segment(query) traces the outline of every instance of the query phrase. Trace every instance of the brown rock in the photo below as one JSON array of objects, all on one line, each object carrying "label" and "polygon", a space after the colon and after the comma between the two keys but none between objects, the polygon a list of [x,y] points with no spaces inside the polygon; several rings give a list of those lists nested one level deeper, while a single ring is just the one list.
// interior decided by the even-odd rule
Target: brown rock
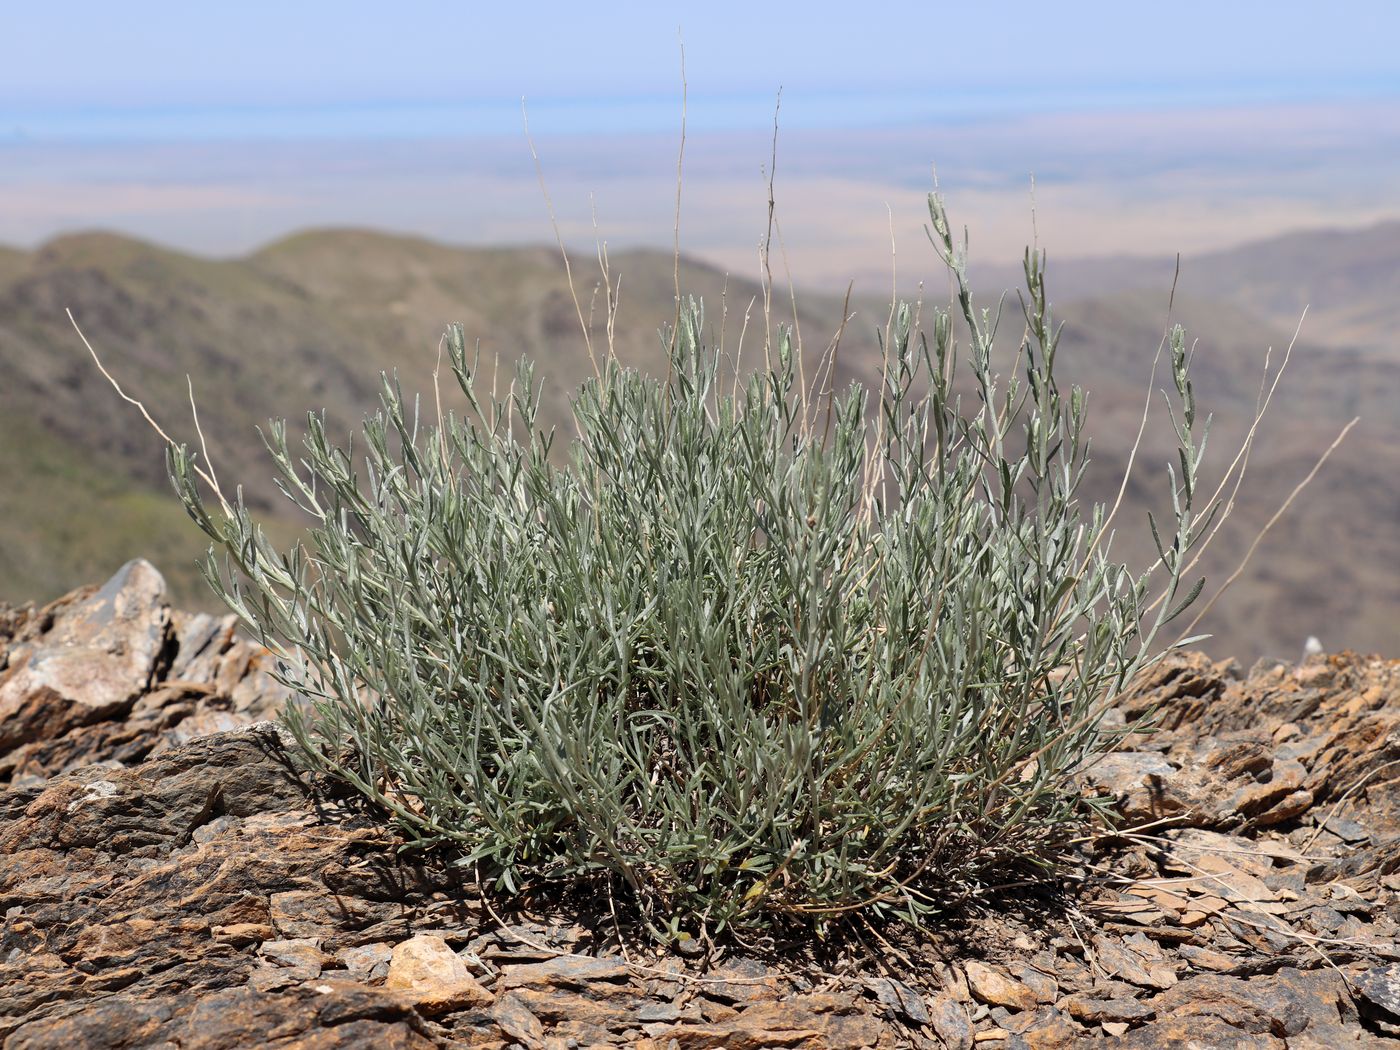
[{"label": "brown rock", "polygon": [[235,923],[225,926],[212,926],[210,932],[214,940],[235,947],[242,947],[275,938],[275,931],[269,924],[246,923]]},{"label": "brown rock", "polygon": [[1155,712],[1157,726],[1172,729],[1198,721],[1206,711],[1215,706],[1229,684],[1225,671],[1226,664],[1215,664],[1201,652],[1177,652],[1167,656],[1135,681],[1132,691],[1119,702],[1119,708],[1130,722],[1150,712]]},{"label": "brown rock", "polygon": [[1172,987],[1177,981],[1176,975],[1170,966],[1162,962],[1148,959],[1115,938],[1098,934],[1091,940],[1098,965],[1109,974],[1143,988],[1163,989]]},{"label": "brown rock", "polygon": [[130,563],[101,590],[84,589],[62,598],[41,612],[20,616],[22,623],[7,653],[0,638],[0,719],[0,781],[35,783],[86,764],[132,765],[197,738],[242,727],[279,713],[289,693],[267,675],[267,651],[233,637],[233,620],[171,612],[164,604],[164,582],[146,562]]},{"label": "brown rock", "polygon": [[1006,1007],[1017,1010],[1033,1010],[1038,1004],[1035,994],[1023,984],[1013,979],[998,969],[976,961],[968,961],[964,966],[968,984],[974,998],[989,1005]]},{"label": "brown rock", "polygon": [[1073,995],[1064,1000],[1063,1006],[1070,1016],[1086,1023],[1119,1022],[1139,1022],[1152,1019],[1157,1013],[1150,1003],[1128,998],[1101,999],[1083,995]]},{"label": "brown rock", "polygon": [[1207,751],[1202,765],[1228,780],[1243,778],[1256,779],[1263,776],[1273,766],[1273,756],[1263,743],[1251,740],[1223,744]]},{"label": "brown rock", "polygon": [[775,970],[753,959],[739,958],[726,960],[706,973],[702,992],[706,997],[734,1005],[774,999],[782,995],[786,988],[785,983]]},{"label": "brown rock", "polygon": [[1149,823],[1170,817],[1189,823],[1202,823],[1214,820],[1215,807],[1212,801],[1195,792],[1181,775],[1178,767],[1157,754],[1146,752],[1121,752],[1103,756],[1081,776],[1085,793],[1109,795],[1115,799],[1117,811],[1127,823]]},{"label": "brown rock", "polygon": [[1300,789],[1290,793],[1276,803],[1269,809],[1255,818],[1255,825],[1266,827],[1286,822],[1297,818],[1311,809],[1314,799],[1313,793],[1306,789]]},{"label": "brown rock", "polygon": [[[1395,1023],[1389,1010],[1400,890],[1400,766],[1400,663],[1332,657],[1327,684],[1303,688],[1287,668],[1242,682],[1200,657],[1161,669],[1154,687],[1174,728],[1151,739],[1151,751],[1114,756],[1144,812],[1174,810],[1205,828],[1156,830],[1151,844],[1102,839],[1096,856],[1118,889],[1092,895],[1071,930],[1051,913],[1032,923],[1012,912],[990,913],[973,952],[950,938],[918,978],[947,993],[925,997],[893,976],[856,971],[847,991],[795,994],[784,963],[730,957],[710,971],[675,957],[660,962],[667,974],[632,971],[618,959],[588,959],[590,933],[567,917],[516,918],[499,930],[457,872],[432,855],[399,853],[401,841],[374,818],[327,801],[314,810],[275,727],[217,731],[270,709],[266,654],[235,638],[230,619],[174,614],[135,698],[97,715],[59,706],[49,734],[0,756],[0,879],[0,1045],[10,1046],[291,1047],[540,1047],[722,1047],[1005,1046],[1282,1046],[1298,1049],[1377,1044]],[[0,680],[11,681],[36,653],[78,633],[95,592],[84,591],[38,613],[0,619]],[[383,987],[396,943],[438,940],[438,979],[497,973],[496,999],[479,986],[458,1006]],[[1335,959],[1356,982],[1355,1003],[1335,970],[1279,968],[1282,953],[1313,966],[1297,930],[1348,942]],[[1338,834],[1275,830],[1316,795]],[[981,954],[1015,961],[988,966]]]},{"label": "brown rock", "polygon": [[634,1025],[658,1024],[663,1026],[683,1020],[699,1022],[705,1020],[702,1011],[693,1003],[683,1009],[673,1005],[649,1002],[634,991],[630,992],[605,983],[601,992],[596,985],[575,989],[542,985],[522,987],[502,994],[515,999],[550,1028],[551,1036],[558,1038],[573,1038],[582,1044],[610,1041],[612,1032]]},{"label": "brown rock", "polygon": [[1008,968],[1012,976],[1030,989],[1037,1002],[1043,1005],[1054,1003],[1058,995],[1058,987],[1056,981],[1050,976],[1026,963],[1019,962],[1011,964]]},{"label": "brown rock", "polygon": [[495,997],[469,973],[465,962],[452,951],[441,937],[421,934],[394,946],[385,985],[386,990],[403,992],[423,1013],[431,1015],[469,1007],[480,1007],[490,1004]]},{"label": "brown rock", "polygon": [[373,975],[381,966],[387,977],[387,968],[392,958],[393,945],[383,942],[375,942],[368,944],[345,948],[336,953],[336,957],[347,970],[356,975]]},{"label": "brown rock", "polygon": [[431,1050],[442,1046],[408,1005],[390,994],[348,982],[314,982],[280,991],[263,993],[244,986],[217,990],[199,997],[170,995],[153,1002],[121,993],[96,1000],[78,1011],[57,1011],[48,1017],[27,1022],[15,1029],[5,1043],[6,1050],[51,1050],[58,1047],[179,1047],[183,1050],[241,1050],[252,1047],[276,1046],[282,1050]]},{"label": "brown rock", "polygon": [[935,1033],[949,1050],[971,1050],[974,1044],[974,1032],[966,1011],[962,1004],[949,995],[937,995],[929,1003],[930,1025]]},{"label": "brown rock", "polygon": [[654,1042],[638,1045],[662,1048],[672,1044],[682,1048],[724,1048],[728,1050],[760,1050],[771,1047],[800,1047],[804,1050],[859,1050],[864,1047],[886,1050],[896,1045],[892,1031],[876,1018],[861,1010],[856,1000],[848,996],[812,992],[783,1000],[760,1002],[738,1012],[726,1021],[697,1025],[678,1025],[663,1029],[654,1038]]},{"label": "brown rock", "polygon": [[1160,1017],[1213,1017],[1244,1033],[1282,1037],[1293,1037],[1305,1031],[1310,1025],[1335,1023],[1340,1017],[1340,1004],[1347,994],[1341,976],[1330,970],[1307,972],[1285,967],[1276,974],[1248,981],[1227,975],[1201,975],[1182,982],[1156,998],[1153,1003]]},{"label": "brown rock", "polygon": [[535,964],[508,966],[503,969],[495,985],[500,991],[536,985],[555,986],[578,986],[595,982],[626,980],[632,972],[624,960],[616,958],[597,958],[569,955],[559,957]]},{"label": "brown rock", "polygon": [[544,1029],[540,1020],[525,1005],[518,996],[509,994],[499,997],[491,1008],[490,1015],[498,1027],[511,1038],[528,1047],[538,1046],[544,1036]]},{"label": "brown rock", "polygon": [[319,941],[315,939],[303,939],[266,941],[259,947],[258,952],[263,959],[290,972],[288,976],[298,980],[312,979],[320,976],[323,966],[332,960],[321,951]]},{"label": "brown rock", "polygon": [[1131,1031],[1127,1035],[1106,1044],[1118,1050],[1221,1050],[1284,1050],[1288,1045],[1284,1040],[1266,1033],[1244,1032],[1220,1020],[1209,1017],[1168,1017]]},{"label": "brown rock", "polygon": [[1062,1050],[1080,1045],[1085,1033],[1081,1027],[1073,1023],[1068,1016],[1053,1007],[1043,1006],[1028,1017],[1017,1034],[1018,1042],[1014,1045],[1031,1050]]},{"label": "brown rock", "polygon": [[1237,791],[1232,801],[1232,806],[1236,812],[1248,817],[1256,817],[1275,806],[1288,796],[1301,791],[1306,780],[1307,772],[1300,762],[1288,760],[1271,762],[1267,779],[1250,784]]}]

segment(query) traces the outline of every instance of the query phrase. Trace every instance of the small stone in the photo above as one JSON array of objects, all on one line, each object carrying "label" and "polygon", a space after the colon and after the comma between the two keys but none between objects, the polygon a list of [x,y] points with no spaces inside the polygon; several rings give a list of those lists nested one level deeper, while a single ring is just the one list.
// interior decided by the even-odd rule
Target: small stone
[{"label": "small stone", "polygon": [[930,1025],[935,1033],[950,1050],[969,1050],[973,1045],[973,1030],[964,1007],[950,995],[940,994],[927,1003],[930,1020]]},{"label": "small stone", "polygon": [[1212,949],[1193,945],[1185,945],[1179,950],[1179,954],[1189,962],[1196,970],[1215,972],[1221,972],[1228,971],[1236,965],[1237,960],[1229,955]]},{"label": "small stone", "polygon": [[775,999],[781,996],[785,989],[783,978],[776,971],[753,959],[745,958],[731,958],[716,966],[706,974],[706,982],[703,987],[703,994],[710,998],[737,1006],[743,1004]]},{"label": "small stone", "polygon": [[314,979],[320,976],[323,966],[330,959],[321,951],[319,940],[311,938],[264,941],[258,951],[264,959],[280,967],[291,971],[291,975],[300,980]]},{"label": "small stone", "polygon": [[1140,987],[1162,990],[1172,987],[1178,980],[1170,965],[1162,961],[1148,959],[1138,952],[1115,940],[1102,935],[1096,935],[1091,941],[1099,965],[1108,973]]},{"label": "small stone", "polygon": [[6,670],[0,674],[0,754],[27,742],[58,739],[70,729],[123,714],[151,684],[168,637],[170,613],[165,594],[165,581],[149,562],[139,559],[128,562],[101,588],[66,606],[42,635],[5,653]]},{"label": "small stone", "polygon": [[1018,1010],[1032,1010],[1038,1005],[1036,995],[1022,983],[1011,978],[997,969],[976,961],[968,961],[964,968],[972,995],[978,1000],[991,1006],[1003,1006]]},{"label": "small stone", "polygon": [[350,973],[370,975],[379,965],[391,963],[393,946],[386,942],[375,942],[368,944],[345,948],[336,953],[336,957]]},{"label": "small stone", "polygon": [[893,1015],[901,1017],[914,1024],[922,1026],[930,1023],[930,1016],[922,996],[903,982],[887,978],[875,978],[866,981],[866,986],[883,1006],[887,1008]]},{"label": "small stone", "polygon": [[1045,1005],[1054,1003],[1058,995],[1058,986],[1053,978],[1026,963],[1015,963],[1009,969],[1014,977],[1031,990],[1038,1003]]},{"label": "small stone", "polygon": [[673,1004],[667,1003],[650,1003],[641,1007],[637,1012],[636,1017],[639,1022],[674,1022],[679,1020],[681,1016],[681,1010]]},{"label": "small stone", "polygon": [[626,962],[618,958],[587,957],[568,955],[533,964],[507,966],[502,970],[496,986],[501,991],[536,985],[582,986],[592,982],[625,980],[631,972]]},{"label": "small stone", "polygon": [[418,935],[394,946],[385,985],[386,989],[404,992],[414,1001],[420,1012],[431,1015],[461,1008],[483,1006],[492,1002],[495,997],[471,976],[464,961],[456,955],[441,937],[430,935]]},{"label": "small stone", "polygon": [[235,924],[211,926],[210,934],[216,942],[227,944],[234,947],[241,947],[275,938],[275,930],[270,925],[254,923],[233,923]]},{"label": "small stone", "polygon": [[1363,826],[1355,821],[1346,819],[1328,818],[1325,822],[1325,828],[1349,844],[1359,844],[1367,841],[1372,837],[1370,832]]},{"label": "small stone", "polygon": [[1257,826],[1268,827],[1294,819],[1308,811],[1314,802],[1314,793],[1306,789],[1299,789],[1282,798],[1269,809],[1254,819]]},{"label": "small stone", "polygon": [[691,958],[695,958],[704,954],[705,950],[703,942],[687,934],[680,937],[675,943],[675,949],[680,955]]},{"label": "small stone", "polygon": [[1017,1049],[1024,1047],[1028,1050],[1068,1050],[1082,1045],[1084,1032],[1063,1013],[1051,1007],[1041,1007],[1021,1034]]},{"label": "small stone", "polygon": [[253,971],[248,978],[248,986],[261,993],[277,992],[300,983],[303,978],[293,970],[286,968],[267,968]]},{"label": "small stone", "polygon": [[1354,979],[1352,983],[1359,996],[1369,1005],[1390,1015],[1396,1021],[1400,1021],[1400,963],[1370,969]]},{"label": "small stone", "polygon": [[1086,1023],[1113,1023],[1140,1022],[1155,1017],[1155,1010],[1148,1003],[1129,998],[1101,999],[1083,995],[1073,995],[1064,1000],[1063,1007],[1074,1018]]},{"label": "small stone", "polygon": [[544,1031],[542,1022],[525,1005],[518,996],[512,994],[502,996],[491,1009],[491,1018],[505,1034],[528,1047],[538,1046],[543,1038]]},{"label": "small stone", "polygon": [[1280,745],[1299,736],[1301,732],[1300,728],[1296,723],[1288,722],[1280,725],[1272,732],[1272,741],[1275,746]]}]

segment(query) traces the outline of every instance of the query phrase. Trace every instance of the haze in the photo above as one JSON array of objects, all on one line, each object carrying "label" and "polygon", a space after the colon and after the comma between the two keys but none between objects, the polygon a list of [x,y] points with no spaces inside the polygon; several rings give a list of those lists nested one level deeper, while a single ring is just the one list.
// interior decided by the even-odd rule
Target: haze
[{"label": "haze", "polygon": [[1314,4],[1186,3],[1165,9],[1106,3],[978,5],[976,11],[916,3],[864,5],[861,16],[733,4],[627,6],[611,10],[432,4],[371,5],[250,3],[227,9],[147,3],[26,5],[9,13],[0,52],[0,242],[30,248],[62,232],[105,227],[209,255],[238,255],[299,227],[355,225],[410,232],[461,245],[542,242],[553,236],[522,125],[522,98],[563,234],[574,245],[670,245],[681,112],[680,38],[685,40],[688,133],[680,236],[687,251],[738,272],[753,273],[764,227],[774,118],[779,125],[775,193],[788,263],[799,285],[887,287],[893,241],[901,285],[933,273],[920,229],[933,169],[984,260],[1012,261],[1032,238],[1061,256],[1194,254],[1293,229],[1353,227],[1400,214],[1392,188],[1400,183],[1400,9],[1379,2],[1348,4],[1346,17],[1319,18]]}]

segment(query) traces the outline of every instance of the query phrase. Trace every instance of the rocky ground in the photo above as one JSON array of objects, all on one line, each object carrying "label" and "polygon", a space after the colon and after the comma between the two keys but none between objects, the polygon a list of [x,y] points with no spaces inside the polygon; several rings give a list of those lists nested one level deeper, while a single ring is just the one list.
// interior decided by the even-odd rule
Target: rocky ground
[{"label": "rocky ground", "polygon": [[1061,907],[1031,906],[1008,894],[933,935],[899,938],[871,930],[870,951],[827,963],[751,957],[735,949],[703,959],[622,949],[610,934],[561,914],[502,913],[435,859],[397,852],[394,835],[367,817],[312,799],[269,718],[284,701],[260,649],[236,638],[231,621],[170,610],[158,572],[134,561],[99,590],[79,591],[42,610],[0,611],[0,1004],[3,1048],[484,1047],[814,1048],[895,1047],[1400,1047],[1400,662],[1344,654],[1250,671],[1185,654],[1159,667],[1121,707],[1127,719],[1148,703],[1162,704],[1163,729],[1110,756],[1086,775],[1086,790],[1111,791],[1132,830],[1086,843],[1080,875]]}]

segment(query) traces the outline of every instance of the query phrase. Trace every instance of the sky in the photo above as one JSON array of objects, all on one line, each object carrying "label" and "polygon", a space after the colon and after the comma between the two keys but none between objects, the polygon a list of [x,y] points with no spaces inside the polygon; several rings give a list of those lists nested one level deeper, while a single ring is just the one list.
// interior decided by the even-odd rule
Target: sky
[{"label": "sky", "polygon": [[1293,225],[1355,225],[1400,212],[1388,189],[1400,183],[1400,4],[1295,2],[1059,3],[672,4],[265,3],[6,3],[0,46],[0,242],[29,247],[68,230],[106,226],[199,252],[235,254],[301,226],[352,224],[405,230],[458,242],[546,240],[550,232],[522,125],[522,100],[568,238],[588,239],[595,209],[623,243],[667,241],[681,113],[683,41],[688,181],[698,253],[729,265],[748,259],[759,222],[776,109],[781,141],[777,177],[797,253],[818,284],[873,267],[888,253],[889,230],[913,225],[934,169],[1000,253],[1024,238],[1034,175],[1036,208],[1072,255],[1204,250]]}]

